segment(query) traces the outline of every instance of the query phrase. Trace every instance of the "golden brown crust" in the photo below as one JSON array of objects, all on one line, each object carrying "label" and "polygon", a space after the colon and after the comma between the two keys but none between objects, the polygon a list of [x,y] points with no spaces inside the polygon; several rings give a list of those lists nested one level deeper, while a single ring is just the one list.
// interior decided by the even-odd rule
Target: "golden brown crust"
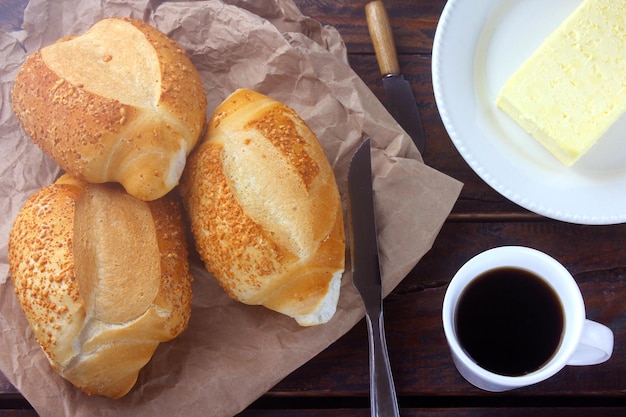
[{"label": "golden brown crust", "polygon": [[156,227],[157,241],[160,255],[161,277],[160,286],[154,301],[155,304],[168,311],[177,312],[179,316],[169,315],[167,319],[170,323],[162,327],[167,331],[160,340],[164,341],[175,337],[187,327],[191,312],[190,308],[192,296],[191,284],[192,280],[188,264],[188,252],[182,208],[177,200],[171,196],[167,198],[162,198],[148,203]]},{"label": "golden brown crust", "polygon": [[[53,367],[65,378],[89,394],[117,398],[126,394],[133,386],[140,370],[150,359],[159,342],[173,339],[186,328],[190,316],[191,300],[191,276],[188,269],[187,250],[180,204],[171,196],[146,203],[132,198],[116,186],[88,184],[66,175],[53,184],[35,193],[19,212],[10,235],[9,246],[9,262],[16,293],[36,337]],[[131,239],[119,238],[122,234],[129,233],[127,219],[140,219],[145,213],[150,224],[137,228]],[[127,264],[137,260],[120,254],[135,251],[143,254],[140,243],[156,252],[144,255],[141,264]],[[92,268],[89,261],[95,256],[103,265],[99,268]],[[89,239],[89,230],[107,236]],[[109,216],[104,229],[95,223]],[[155,280],[147,276],[152,271],[157,274]],[[118,214],[118,205],[128,214]],[[126,274],[113,274],[121,268]],[[93,253],[87,254],[89,244]],[[151,298],[142,301],[147,294]]]},{"label": "golden brown crust", "polygon": [[206,100],[201,79],[193,64],[175,42],[154,28],[140,21],[123,18],[103,19],[82,36],[64,38],[28,57],[17,76],[12,94],[14,111],[29,136],[66,171],[93,183],[120,182],[130,194],[144,200],[160,198],[177,184],[187,156],[198,140],[205,123]]},{"label": "golden brown crust", "polygon": [[[338,289],[330,283],[343,271],[345,247],[342,208],[333,172],[317,139],[302,119],[289,107],[256,92],[243,89],[234,93],[219,106],[210,120],[205,138],[191,155],[181,181],[181,189],[198,251],[209,270],[232,297],[247,304],[259,304],[294,317],[314,315],[329,296],[336,300]],[[324,321],[330,318],[326,313]]]},{"label": "golden brown crust", "polygon": [[319,164],[308,153],[306,148],[307,142],[298,130],[298,116],[293,110],[284,106],[274,106],[262,114],[257,118],[250,120],[244,127],[244,129],[253,129],[258,131],[283,155],[287,158],[289,163],[295,170],[308,189],[319,174],[320,170]]},{"label": "golden brown crust", "polygon": [[65,363],[75,354],[71,345],[59,344],[59,340],[72,340],[77,336],[85,316],[74,272],[74,265],[72,253],[73,230],[65,225],[73,223],[75,201],[81,189],[73,185],[63,184],[50,186],[31,196],[21,210],[14,223],[9,240],[9,264],[15,291],[26,316],[30,323],[36,338],[49,358],[54,358],[52,365],[58,367],[57,363]]},{"label": "golden brown crust", "polygon": [[228,180],[224,174],[221,159],[222,148],[208,143],[194,157],[190,158],[189,165],[184,181],[185,199],[191,218],[190,222],[197,249],[208,270],[219,279],[220,283],[232,298],[239,298],[238,287],[261,287],[260,277],[272,275],[282,270],[281,263],[283,255],[279,247],[266,236],[261,226],[245,215],[241,206],[234,196],[228,184]]}]

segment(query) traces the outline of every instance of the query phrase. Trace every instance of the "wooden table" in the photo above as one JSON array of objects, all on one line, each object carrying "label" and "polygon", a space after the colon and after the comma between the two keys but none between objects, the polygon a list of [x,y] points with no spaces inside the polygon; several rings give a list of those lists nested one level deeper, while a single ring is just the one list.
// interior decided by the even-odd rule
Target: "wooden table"
[{"label": "wooden table", "polygon": [[[571,416],[609,416],[626,415],[626,225],[600,226],[582,226],[552,220],[529,212],[504,198],[481,180],[461,157],[451,142],[442,122],[435,103],[431,79],[431,56],[434,33],[446,0],[387,0],[386,4],[393,28],[402,72],[412,84],[426,132],[427,146],[424,159],[428,165],[465,183],[460,197],[431,250],[385,301],[387,338],[402,416]],[[491,247],[510,244],[530,246],[551,254],[563,263],[575,277],[586,301],[588,318],[609,325],[615,335],[614,355],[607,364],[582,368],[568,367],[546,382],[507,393],[493,394],[480,391],[466,382],[454,368],[446,344],[441,323],[441,306],[446,286],[457,269],[472,256]],[[286,378],[242,413],[240,417],[281,416],[369,416],[367,341],[366,326],[362,322],[318,356]],[[378,97],[384,100],[384,93],[365,20],[364,7],[367,0],[295,0],[303,13],[321,22],[337,27],[347,46],[350,64]],[[0,417],[37,415],[15,388],[0,373]],[[0,5],[0,29],[13,30],[19,27],[25,0],[4,0]]]}]

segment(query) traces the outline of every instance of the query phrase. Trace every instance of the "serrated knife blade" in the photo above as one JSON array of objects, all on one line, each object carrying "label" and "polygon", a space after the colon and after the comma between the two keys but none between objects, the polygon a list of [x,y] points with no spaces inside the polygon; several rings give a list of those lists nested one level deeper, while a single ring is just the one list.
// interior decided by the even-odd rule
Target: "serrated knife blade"
[{"label": "serrated knife blade", "polygon": [[388,354],[384,329],[382,288],[373,197],[371,163],[371,146],[369,137],[359,148],[351,160],[348,176],[348,208],[352,272],[353,283],[360,294],[365,305],[369,344],[371,416],[399,416],[397,399]]}]

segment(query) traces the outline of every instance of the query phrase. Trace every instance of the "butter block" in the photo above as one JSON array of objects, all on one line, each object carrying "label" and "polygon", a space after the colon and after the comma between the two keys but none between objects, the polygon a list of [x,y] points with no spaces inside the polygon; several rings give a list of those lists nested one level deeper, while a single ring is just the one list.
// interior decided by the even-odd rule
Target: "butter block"
[{"label": "butter block", "polygon": [[542,44],[505,84],[496,99],[496,104],[564,164],[570,167],[593,146],[626,109],[626,0],[585,0]]}]

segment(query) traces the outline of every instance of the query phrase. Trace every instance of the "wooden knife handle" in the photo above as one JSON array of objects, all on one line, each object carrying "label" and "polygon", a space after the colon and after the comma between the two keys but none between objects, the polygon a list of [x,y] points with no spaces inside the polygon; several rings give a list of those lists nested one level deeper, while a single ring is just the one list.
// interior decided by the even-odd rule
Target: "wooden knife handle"
[{"label": "wooden knife handle", "polygon": [[400,70],[392,31],[385,6],[382,1],[376,0],[366,4],[366,18],[370,35],[372,40],[380,71],[382,75],[395,74],[399,74]]}]

